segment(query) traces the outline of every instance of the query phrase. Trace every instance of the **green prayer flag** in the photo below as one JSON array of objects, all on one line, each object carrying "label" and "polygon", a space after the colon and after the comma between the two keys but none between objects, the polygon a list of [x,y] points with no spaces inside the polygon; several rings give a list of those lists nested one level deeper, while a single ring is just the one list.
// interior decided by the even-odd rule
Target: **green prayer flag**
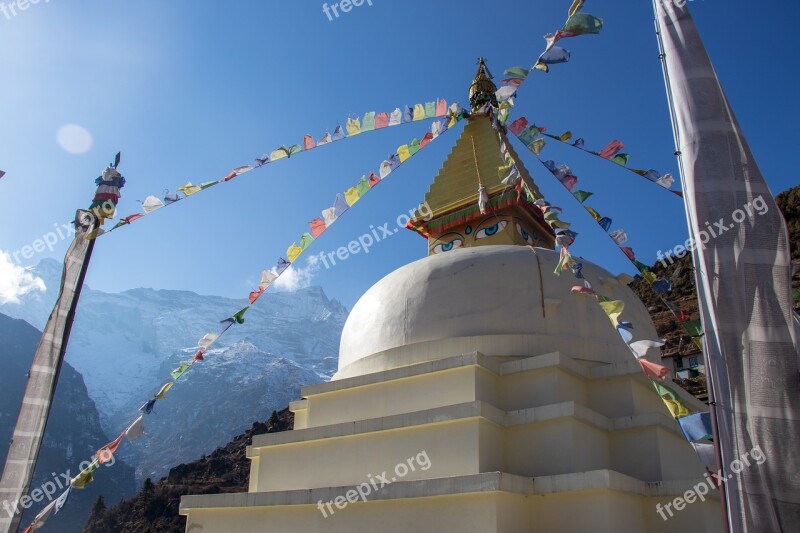
[{"label": "green prayer flag", "polygon": [[369,193],[370,187],[369,182],[366,176],[362,176],[359,182],[356,186],[356,188],[359,194],[359,197],[363,197],[368,191]]},{"label": "green prayer flag", "polygon": [[691,410],[682,402],[677,394],[673,390],[659,382],[653,380],[652,382],[656,390],[666,405],[673,417],[680,418],[691,414]]},{"label": "green prayer flag", "polygon": [[698,320],[692,320],[683,323],[682,325],[691,337],[698,337],[703,335],[702,323]]},{"label": "green prayer flag", "polygon": [[625,153],[621,153],[613,157],[612,161],[617,164],[624,167],[627,166],[629,158],[629,154]]},{"label": "green prayer flag", "polygon": [[416,138],[412,140],[412,142],[408,145],[410,155],[412,156],[418,152],[420,148],[420,141]]},{"label": "green prayer flag", "polygon": [[593,194],[592,192],[582,191],[583,190],[573,191],[573,196],[581,203],[585,202],[588,198],[592,196]]},{"label": "green prayer flag", "polygon": [[800,289],[797,289],[793,290],[792,296],[794,301],[800,301]]},{"label": "green prayer flag", "polygon": [[533,143],[534,139],[540,134],[539,129],[534,126],[530,126],[521,132],[518,136],[521,142],[527,146]]},{"label": "green prayer flag", "polygon": [[208,181],[210,182],[205,182],[200,184],[200,189],[203,190],[209,188],[218,184],[220,182],[216,181]]},{"label": "green prayer flag", "polygon": [[579,12],[570,16],[564,26],[563,31],[577,35],[592,34],[599,34],[603,26],[603,20],[588,14]]},{"label": "green prayer flag", "polygon": [[244,315],[247,311],[249,309],[249,305],[239,311],[235,314],[234,314],[232,318],[236,321],[237,324],[243,324],[245,320],[244,319]]},{"label": "green prayer flag", "polygon": [[436,117],[436,102],[427,102],[425,105],[425,118],[432,118]]},{"label": "green prayer flag", "polygon": [[297,153],[302,152],[302,148],[299,144],[295,144],[297,145],[294,145],[289,149],[288,154],[289,156],[297,154]]},{"label": "green prayer flag", "polygon": [[302,252],[303,251],[309,247],[314,240],[313,236],[312,236],[307,232],[301,236],[299,247],[301,248]]},{"label": "green prayer flag", "polygon": [[176,381],[188,371],[192,364],[188,362],[182,362],[178,368],[174,369],[171,373],[171,375]]},{"label": "green prayer flag", "polygon": [[522,78],[526,78],[529,74],[529,70],[521,67],[513,67],[505,70],[504,74],[508,75],[512,77]]}]

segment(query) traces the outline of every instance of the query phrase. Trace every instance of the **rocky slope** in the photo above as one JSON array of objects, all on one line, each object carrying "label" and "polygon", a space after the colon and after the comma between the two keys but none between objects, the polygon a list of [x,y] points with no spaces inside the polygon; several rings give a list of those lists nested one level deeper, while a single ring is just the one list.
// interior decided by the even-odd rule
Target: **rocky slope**
[{"label": "rocky slope", "polygon": [[[40,487],[70,469],[73,477],[80,463],[91,458],[97,449],[112,440],[102,429],[94,402],[90,399],[82,377],[66,362],[62,368],[52,410],[31,488]],[[42,332],[21,320],[16,320],[0,314],[0,416],[0,460],[5,461],[27,379],[27,373]],[[39,531],[70,533],[79,532],[97,494],[104,494],[110,503],[135,494],[136,488],[133,469],[119,459],[113,467],[103,468],[97,473],[95,482],[82,491],[73,491],[67,505],[53,522]],[[27,525],[50,500],[46,500],[31,507],[23,516],[23,527]],[[55,497],[61,494],[60,489]]]}]

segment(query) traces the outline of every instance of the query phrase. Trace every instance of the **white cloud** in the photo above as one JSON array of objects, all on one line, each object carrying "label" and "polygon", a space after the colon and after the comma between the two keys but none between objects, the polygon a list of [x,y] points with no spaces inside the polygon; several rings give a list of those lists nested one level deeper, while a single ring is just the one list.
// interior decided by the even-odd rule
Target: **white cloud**
[{"label": "white cloud", "polygon": [[39,291],[44,292],[46,289],[44,281],[40,278],[35,276],[28,270],[20,266],[13,263],[10,256],[5,252],[0,249],[0,304],[13,303],[20,303],[19,297],[34,291]]},{"label": "white cloud", "polygon": [[292,292],[310,286],[312,281],[320,267],[320,262],[319,257],[315,255],[310,255],[306,262],[306,266],[298,268],[297,263],[294,264],[282,274],[274,284],[275,289],[284,292]]}]

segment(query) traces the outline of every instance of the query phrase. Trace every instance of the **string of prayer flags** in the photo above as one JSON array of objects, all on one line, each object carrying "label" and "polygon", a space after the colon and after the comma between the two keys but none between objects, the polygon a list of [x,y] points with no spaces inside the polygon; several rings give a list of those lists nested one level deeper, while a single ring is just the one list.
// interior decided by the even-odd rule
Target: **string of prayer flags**
[{"label": "string of prayer flags", "polygon": [[[142,413],[120,435],[117,439],[98,450],[94,461],[75,478],[71,482],[71,487],[82,489],[93,480],[93,472],[97,470],[98,465],[110,461],[124,438],[132,442],[144,435],[144,425],[143,416],[153,414],[156,401],[166,399],[166,395],[180,378],[189,370],[194,363],[204,360],[204,354],[209,347],[214,344],[227,329],[236,324],[243,324],[245,314],[249,309],[248,305],[221,322],[224,328],[219,334],[208,333],[198,342],[199,348],[191,362],[183,362],[170,373],[173,380],[164,384],[155,396],[147,400],[138,410]],[[279,257],[275,269],[263,271],[258,290],[250,293],[250,301],[253,302],[291,266],[291,262]],[[325,228],[350,207],[344,201],[341,194],[337,194],[336,206],[323,211],[323,218],[316,219],[311,228],[319,227],[319,222],[324,222]],[[382,180],[372,172],[368,176],[364,175],[353,189],[360,199]],[[303,252],[314,240],[314,236],[305,232],[300,240],[300,245],[295,245]],[[449,126],[442,128],[441,124],[431,131],[438,132],[430,140],[437,138],[441,132],[445,131]],[[401,164],[395,153],[390,159],[397,160],[390,171]],[[465,115],[461,114],[450,119],[457,121]],[[61,501],[61,506],[66,500],[67,491]],[[36,522],[27,528],[32,531],[35,527]],[[419,150],[423,147],[421,143],[411,143],[419,145]]]},{"label": "string of prayer flags", "polygon": [[[163,200],[154,195],[148,196],[142,203],[142,213],[131,215],[122,219],[108,231],[100,229],[88,233],[86,238],[90,240],[109,233],[142,217],[180,200],[196,194],[220,183],[225,183],[242,174],[276,161],[289,158],[301,152],[363,133],[403,123],[438,117],[447,117],[449,108],[445,99],[438,99],[424,104],[416,104],[413,109],[407,106],[405,114],[398,107],[392,114],[371,112],[365,113],[362,121],[358,118],[347,118],[345,128],[338,124],[333,134],[326,132],[315,144],[313,135],[305,134],[301,143],[280,147],[255,159],[253,165],[240,166],[229,172],[222,178],[195,185],[190,181],[176,189],[179,194],[167,194]],[[125,184],[125,178],[120,175],[115,165],[110,165],[96,181],[98,185],[98,191],[90,210],[104,209],[110,200],[115,208],[121,195],[119,191]],[[99,218],[110,218],[114,216],[114,209],[110,211],[95,211]],[[441,131],[432,133],[434,139]],[[114,164],[119,165],[119,157]]]},{"label": "string of prayer flags", "polygon": [[[537,132],[551,139],[553,139],[593,155],[613,162],[642,177],[654,183],[680,197],[682,197],[681,191],[674,191],[670,189],[675,182],[674,177],[669,173],[662,175],[656,170],[641,170],[627,167],[631,154],[619,153],[625,146],[619,141],[613,141],[602,150],[598,152],[585,149],[585,141],[582,137],[571,143],[567,142],[571,139],[571,131],[558,136],[545,133],[545,128],[540,128]],[[527,146],[529,143],[529,139],[520,135],[522,134],[509,126],[509,131],[511,131]],[[528,123],[524,116],[514,122],[519,122],[523,120],[526,125]]]}]

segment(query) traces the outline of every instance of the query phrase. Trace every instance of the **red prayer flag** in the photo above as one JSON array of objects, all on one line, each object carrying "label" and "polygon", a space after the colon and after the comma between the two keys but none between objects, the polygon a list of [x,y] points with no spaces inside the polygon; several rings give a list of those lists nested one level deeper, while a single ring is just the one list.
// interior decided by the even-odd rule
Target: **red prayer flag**
[{"label": "red prayer flag", "polygon": [[389,120],[389,116],[386,112],[382,112],[377,115],[375,121],[375,129],[387,128]]},{"label": "red prayer flag", "polygon": [[528,127],[528,122],[525,117],[521,117],[512,123],[508,128],[514,135],[518,135],[524,130]]},{"label": "red prayer flag", "polygon": [[685,322],[689,321],[691,315],[687,312],[682,310],[676,314],[676,318],[681,322]]},{"label": "red prayer flag", "polygon": [[621,247],[621,249],[625,254],[631,261],[635,261],[636,259],[633,249],[630,247]]},{"label": "red prayer flag", "polygon": [[227,182],[231,180],[237,176],[237,173],[234,171],[232,171],[219,181],[223,182]]},{"label": "red prayer flag", "polygon": [[305,135],[304,138],[304,150],[308,150],[312,149],[316,147],[316,145],[311,135]]},{"label": "red prayer flag", "polygon": [[619,152],[624,148],[624,144],[618,140],[614,140],[605,147],[598,155],[606,159],[610,159],[614,157]]},{"label": "red prayer flag", "polygon": [[260,289],[257,291],[250,292],[249,297],[249,301],[251,305],[255,303],[256,300],[263,294],[266,289]]},{"label": "red prayer flag", "polygon": [[644,359],[637,359],[644,372],[647,376],[656,379],[662,380],[666,378],[669,374],[669,370],[665,367],[661,365],[648,361]]},{"label": "red prayer flag", "polygon": [[429,144],[433,139],[433,135],[431,132],[427,132],[420,143],[420,148],[423,148]]},{"label": "red prayer flag", "polygon": [[198,351],[195,355],[192,361],[192,365],[193,364],[199,361],[204,361],[204,354],[205,350],[201,348]]},{"label": "red prayer flag", "polygon": [[519,88],[524,81],[524,78],[510,78],[502,80],[503,84],[509,85]]},{"label": "red prayer flag", "polygon": [[318,217],[309,223],[311,232],[314,238],[319,237],[327,228],[326,223],[320,218]]},{"label": "red prayer flag", "polygon": [[123,220],[127,223],[129,224],[136,220],[143,217],[145,215],[138,213],[140,214],[137,214],[131,215],[122,219]]},{"label": "red prayer flag", "polygon": [[370,188],[371,188],[377,185],[381,180],[374,172],[371,172],[369,178],[369,184]]},{"label": "red prayer flag", "polygon": [[99,464],[103,464],[111,460],[116,452],[121,443],[123,438],[125,435],[125,431],[123,431],[116,440],[108,444],[97,451],[95,455]]},{"label": "red prayer flag", "polygon": [[574,286],[571,288],[571,292],[585,294],[594,296],[596,294],[594,290],[586,287],[584,286]]},{"label": "red prayer flag", "polygon": [[445,100],[443,99],[437,99],[436,117],[443,117],[447,115],[447,104]]}]

